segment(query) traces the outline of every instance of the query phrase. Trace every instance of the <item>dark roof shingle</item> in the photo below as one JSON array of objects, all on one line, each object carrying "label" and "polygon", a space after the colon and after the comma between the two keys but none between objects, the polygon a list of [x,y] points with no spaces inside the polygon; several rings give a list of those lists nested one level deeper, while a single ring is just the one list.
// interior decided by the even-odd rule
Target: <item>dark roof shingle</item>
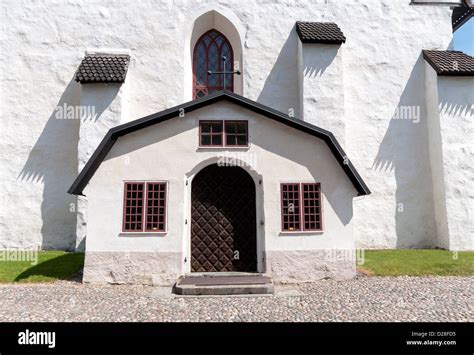
[{"label": "dark roof shingle", "polygon": [[308,22],[297,21],[296,24],[296,30],[299,37],[302,43],[312,43],[335,44],[341,44],[345,42],[346,38],[341,30],[336,23]]},{"label": "dark roof shingle", "polygon": [[474,76],[474,57],[468,55],[462,52],[458,51],[436,50],[423,50],[423,58],[431,65],[438,75],[459,76]]},{"label": "dark roof shingle", "polygon": [[130,59],[130,56],[126,55],[99,54],[91,54],[85,56],[80,65],[77,71],[75,80],[81,84],[94,83],[124,83]]}]

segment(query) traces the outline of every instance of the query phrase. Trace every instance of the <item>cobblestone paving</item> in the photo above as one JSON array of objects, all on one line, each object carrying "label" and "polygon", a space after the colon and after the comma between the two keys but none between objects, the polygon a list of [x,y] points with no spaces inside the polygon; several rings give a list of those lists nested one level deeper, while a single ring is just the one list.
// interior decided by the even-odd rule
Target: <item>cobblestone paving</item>
[{"label": "cobblestone paving", "polygon": [[474,277],[360,277],[353,280],[345,281],[323,280],[315,283],[276,287],[274,296],[232,296],[196,297],[171,295],[170,289],[147,286],[115,285],[85,285],[74,282],[57,282],[53,284],[0,284],[0,321],[222,321],[474,321],[474,300],[473,291]]}]

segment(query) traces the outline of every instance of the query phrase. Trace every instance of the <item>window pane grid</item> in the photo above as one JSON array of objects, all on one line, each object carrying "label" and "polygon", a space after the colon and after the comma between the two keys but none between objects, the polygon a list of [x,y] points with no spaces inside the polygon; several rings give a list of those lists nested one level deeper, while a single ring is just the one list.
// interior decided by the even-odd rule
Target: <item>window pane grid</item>
[{"label": "window pane grid", "polygon": [[299,184],[281,184],[282,193],[282,230],[287,231],[298,231],[301,229],[300,220],[300,188]]},{"label": "window pane grid", "polygon": [[[233,67],[233,52],[229,42],[221,33],[215,30],[211,30],[202,36],[197,42],[194,49],[193,62],[194,85],[193,90],[194,98],[196,99],[220,90],[224,90],[223,78],[223,74],[219,74],[207,75],[208,70],[215,71],[230,71]],[[226,78],[226,89],[232,91],[234,79],[233,75],[227,73]],[[226,56],[228,60],[226,64],[226,68],[223,67],[222,56]]]},{"label": "window pane grid", "polygon": [[248,125],[247,121],[225,121],[226,146],[248,146]]},{"label": "window pane grid", "polygon": [[144,185],[143,183],[125,183],[125,199],[124,204],[125,208],[124,215],[124,220],[123,231],[143,231],[143,213]]},{"label": "window pane grid", "polygon": [[321,206],[321,202],[320,183],[306,183],[302,185],[303,200],[302,198],[303,205],[304,223],[304,230],[322,230]]},{"label": "window pane grid", "polygon": [[162,232],[166,231],[166,182],[126,182],[124,188],[124,201],[123,224],[123,232]]},{"label": "window pane grid", "polygon": [[211,122],[206,121],[200,122],[200,146],[222,146],[223,122],[221,121],[213,121]]},{"label": "window pane grid", "polygon": [[[248,121],[199,121],[199,130],[200,134],[199,141],[199,146],[244,146],[244,147],[248,146]],[[225,134],[225,140],[222,138]]]},{"label": "window pane grid", "polygon": [[281,197],[282,219],[282,231],[318,231],[322,230],[322,215],[321,194],[320,183],[286,183],[281,185]]},{"label": "window pane grid", "polygon": [[146,231],[166,231],[166,183],[147,183],[147,198],[146,221]]}]

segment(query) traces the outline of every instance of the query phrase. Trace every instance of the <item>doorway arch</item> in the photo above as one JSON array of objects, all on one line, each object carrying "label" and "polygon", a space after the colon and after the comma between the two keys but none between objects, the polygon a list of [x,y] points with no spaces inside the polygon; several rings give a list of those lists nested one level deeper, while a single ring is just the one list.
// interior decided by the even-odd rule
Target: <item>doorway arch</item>
[{"label": "doorway arch", "polygon": [[191,272],[257,272],[257,239],[256,216],[256,191],[253,179],[245,170],[239,167],[221,167],[216,164],[212,164],[202,169],[193,179],[191,189]]}]

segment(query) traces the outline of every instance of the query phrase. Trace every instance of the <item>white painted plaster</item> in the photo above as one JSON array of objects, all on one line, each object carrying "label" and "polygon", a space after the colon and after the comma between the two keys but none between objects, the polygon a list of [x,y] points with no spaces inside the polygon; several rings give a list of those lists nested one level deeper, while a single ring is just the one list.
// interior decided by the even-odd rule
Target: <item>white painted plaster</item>
[{"label": "white painted plaster", "polygon": [[273,276],[274,282],[278,284],[288,283],[311,282],[325,278],[329,278],[341,280],[354,278],[356,274],[355,251],[343,250],[309,250],[287,251],[286,250],[272,251],[268,252],[268,268]]},{"label": "white painted plaster", "polygon": [[180,253],[160,252],[99,252],[87,251],[85,259],[85,264],[83,278],[83,282],[92,283],[133,284],[162,285],[170,286],[175,283],[177,278],[180,274],[179,265],[182,256]]},{"label": "white painted plaster", "polygon": [[344,87],[342,59],[343,45],[311,44],[299,42],[301,59],[301,65],[298,69],[301,71],[300,82],[301,107],[300,111],[304,120],[324,129],[331,131],[336,137],[341,146],[345,147],[346,121],[344,103]]},{"label": "white painted plaster", "polygon": [[[85,50],[128,49],[132,57],[127,79],[129,86],[128,121],[180,104],[190,98],[190,38],[199,31],[194,25],[211,10],[223,16],[214,22],[216,26],[224,24],[241,40],[243,66],[242,91],[245,96],[286,113],[292,108],[302,111],[301,99],[298,42],[294,27],[296,21],[332,21],[339,24],[348,41],[342,45],[343,58],[346,152],[372,191],[372,195],[355,201],[353,222],[357,245],[370,248],[425,247],[445,246],[437,236],[434,185],[431,171],[424,78],[425,67],[420,55],[422,49],[446,49],[452,45],[451,10],[446,6],[413,6],[407,1],[380,0],[338,1],[319,0],[266,2],[230,0],[128,2],[124,0],[108,2],[74,0],[54,3],[2,1],[1,58],[1,116],[3,127],[1,138],[2,166],[0,184],[2,203],[0,217],[0,248],[39,246],[45,248],[74,249],[76,236],[77,212],[70,207],[76,205],[76,197],[68,195],[66,191],[78,173],[79,122],[75,120],[56,120],[53,116],[55,107],[64,103],[75,105],[80,103],[81,87],[72,80]],[[423,107],[420,124],[390,119],[399,105],[416,105]],[[467,236],[458,239],[456,248],[470,248],[464,244],[470,233],[458,222],[455,233]],[[470,96],[445,96],[444,102],[461,105],[469,104]],[[452,206],[454,215],[464,215],[466,204]],[[404,204],[404,213],[397,212],[398,204]],[[464,152],[452,161],[465,159]],[[458,78],[453,78],[450,83],[456,87]],[[472,172],[464,168],[467,180]],[[468,82],[466,92],[473,92]],[[448,130],[454,136],[454,126]]]},{"label": "white painted plaster", "polygon": [[[88,234],[86,246],[88,252],[169,252],[182,253],[189,260],[186,265],[183,258],[180,269],[183,274],[189,272],[190,248],[190,198],[193,176],[204,167],[215,162],[225,153],[231,154],[233,150],[219,149],[202,151],[198,149],[198,121],[204,119],[246,119],[249,123],[249,137],[250,147],[244,152],[238,152],[252,158],[244,161],[252,161],[254,165],[246,168],[256,184],[257,234],[260,272],[272,272],[265,269],[263,262],[266,251],[284,251],[330,249],[354,249],[351,219],[352,215],[352,199],[357,193],[352,184],[326,145],[323,141],[227,102],[221,102],[187,114],[184,118],[175,118],[119,138],[89,183],[84,192],[88,199]],[[128,236],[121,233],[123,204],[123,183],[128,180],[168,180],[168,233],[155,236],[149,234]],[[280,186],[281,182],[321,182],[323,198],[324,228],[323,233],[303,233],[296,235],[281,235]]]},{"label": "white painted plaster", "polygon": [[430,151],[430,161],[432,173],[434,204],[436,219],[438,246],[452,250],[474,250],[474,218],[472,214],[474,210],[474,154],[471,141],[465,138],[474,136],[473,110],[474,96],[474,79],[470,77],[461,77],[457,78],[438,76],[432,67],[426,62],[426,102],[428,115]]},{"label": "white painted plaster", "polygon": [[474,250],[474,153],[472,141],[474,134],[474,78],[470,77],[457,78],[438,76],[438,99],[439,123],[441,142],[442,160],[436,163],[442,163],[444,182],[446,213],[446,218],[449,235],[449,249],[454,250]]},{"label": "white painted plaster", "polygon": [[449,234],[447,221],[446,200],[446,193],[444,179],[444,173],[442,153],[442,141],[440,125],[440,118],[438,104],[438,93],[437,74],[430,64],[425,62],[425,80],[426,102],[428,121],[429,144],[430,164],[432,173],[433,195],[433,199],[435,212],[436,226],[436,230],[438,246],[442,248],[449,249]]},{"label": "white painted plaster", "polygon": [[[78,171],[81,171],[108,131],[109,129],[122,123],[127,117],[126,107],[127,101],[127,84],[86,84],[82,85],[82,89],[80,102],[80,106],[84,108],[91,108],[94,114],[84,117],[80,117],[79,137],[77,158],[78,162]],[[77,201],[77,213],[76,240],[75,247],[76,251],[84,251],[85,242],[84,241],[87,235],[87,200],[82,196],[78,196]],[[103,52],[104,53],[111,53],[111,51]]]}]

